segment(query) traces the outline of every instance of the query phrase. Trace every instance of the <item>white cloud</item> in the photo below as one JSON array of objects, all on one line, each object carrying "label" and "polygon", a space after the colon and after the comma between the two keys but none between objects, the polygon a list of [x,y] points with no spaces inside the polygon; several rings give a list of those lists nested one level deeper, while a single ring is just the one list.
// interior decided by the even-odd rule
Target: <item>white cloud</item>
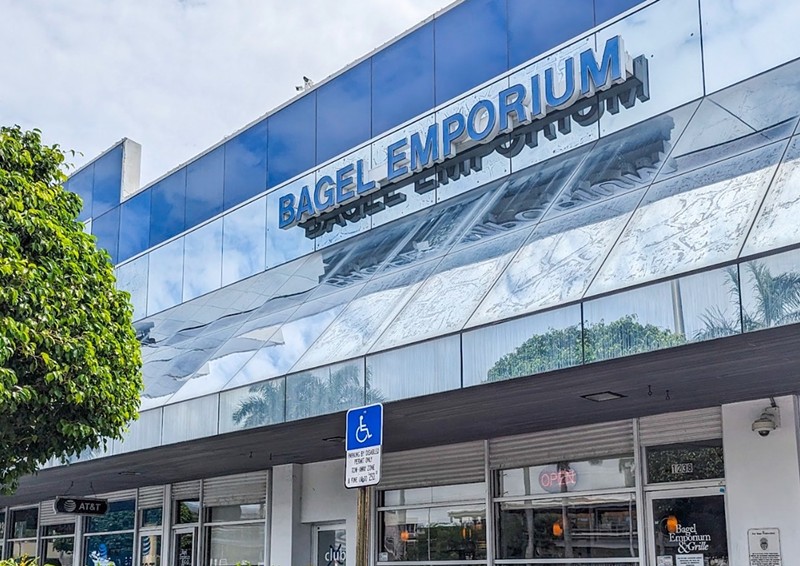
[{"label": "white cloud", "polygon": [[263,0],[0,0],[0,70],[0,123],[41,128],[47,141],[84,153],[74,161],[79,166],[125,136],[143,144],[142,182],[149,182],[294,96],[303,74],[320,81],[449,4],[451,0],[309,0],[298,2]]}]

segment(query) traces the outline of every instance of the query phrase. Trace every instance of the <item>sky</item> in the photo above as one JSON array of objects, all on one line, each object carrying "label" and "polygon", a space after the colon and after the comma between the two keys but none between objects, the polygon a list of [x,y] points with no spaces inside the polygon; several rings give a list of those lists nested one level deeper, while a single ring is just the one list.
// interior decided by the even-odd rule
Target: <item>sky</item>
[{"label": "sky", "polygon": [[0,0],[0,124],[42,129],[44,140],[81,153],[71,160],[77,168],[126,136],[142,145],[142,185],[149,183],[296,95],[296,87],[305,75],[319,82],[448,5],[450,0]]}]

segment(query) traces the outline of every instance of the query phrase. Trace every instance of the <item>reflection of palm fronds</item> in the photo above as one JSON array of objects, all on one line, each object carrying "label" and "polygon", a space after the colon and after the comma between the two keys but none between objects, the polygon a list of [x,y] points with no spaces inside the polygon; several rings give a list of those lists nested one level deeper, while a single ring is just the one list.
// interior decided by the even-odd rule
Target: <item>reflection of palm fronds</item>
[{"label": "reflection of palm fronds", "polygon": [[758,262],[750,262],[747,266],[754,283],[756,293],[754,298],[756,312],[752,323],[754,328],[769,327],[800,321],[800,274],[793,272],[788,272],[773,276],[768,267]]},{"label": "reflection of palm fronds", "polygon": [[241,401],[232,416],[234,423],[245,428],[249,428],[275,422],[277,416],[282,415],[284,402],[284,388],[282,382],[278,380],[274,380],[250,386],[249,391],[250,395]]}]

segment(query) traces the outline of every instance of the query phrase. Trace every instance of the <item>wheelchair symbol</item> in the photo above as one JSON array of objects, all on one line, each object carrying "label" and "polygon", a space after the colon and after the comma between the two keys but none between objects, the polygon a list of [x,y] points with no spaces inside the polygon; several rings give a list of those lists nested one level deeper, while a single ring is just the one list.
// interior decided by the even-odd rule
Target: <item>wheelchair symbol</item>
[{"label": "wheelchair symbol", "polygon": [[359,419],[359,425],[355,431],[355,438],[358,443],[362,444],[372,437],[372,435],[364,422],[364,416],[360,414]]}]

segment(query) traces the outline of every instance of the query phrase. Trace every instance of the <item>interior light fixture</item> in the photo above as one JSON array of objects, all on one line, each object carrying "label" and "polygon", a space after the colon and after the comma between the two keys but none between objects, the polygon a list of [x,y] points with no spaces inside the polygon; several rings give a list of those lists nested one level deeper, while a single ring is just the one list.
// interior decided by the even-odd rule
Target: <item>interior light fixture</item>
[{"label": "interior light fixture", "polygon": [[590,394],[580,396],[588,400],[596,402],[601,402],[624,398],[627,396],[609,391]]}]

